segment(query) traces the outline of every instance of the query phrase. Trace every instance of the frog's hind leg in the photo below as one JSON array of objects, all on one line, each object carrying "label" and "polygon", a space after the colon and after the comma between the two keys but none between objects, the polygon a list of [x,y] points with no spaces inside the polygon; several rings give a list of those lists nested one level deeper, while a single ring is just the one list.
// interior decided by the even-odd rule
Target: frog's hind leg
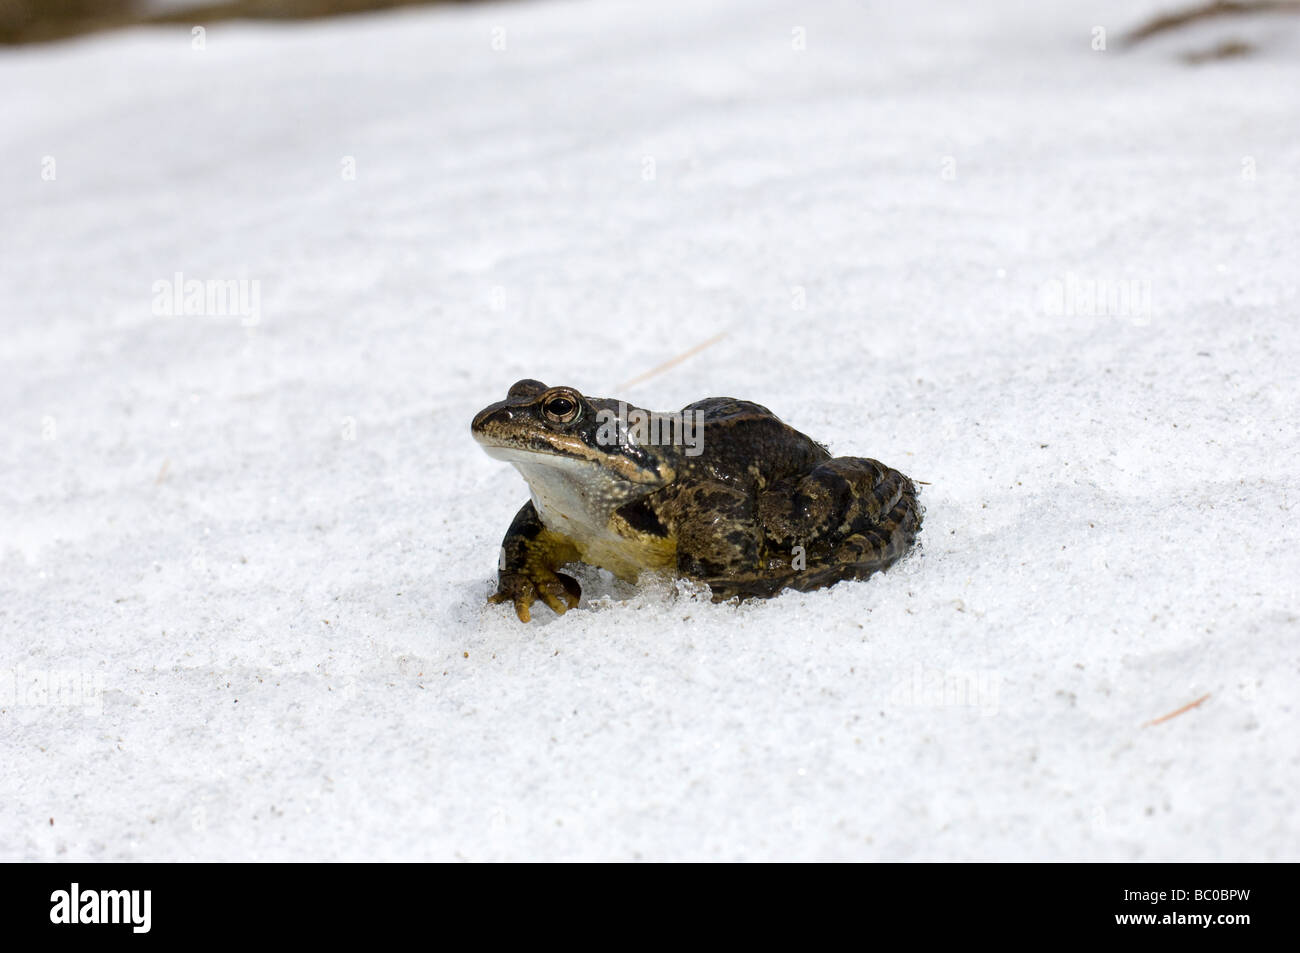
[{"label": "frog's hind leg", "polygon": [[847,527],[834,542],[830,555],[831,563],[853,568],[844,577],[862,579],[893,564],[910,550],[921,527],[923,513],[914,483],[906,476],[876,461],[857,458],[840,458],[844,462],[862,465],[864,469],[873,474],[871,487],[865,498],[865,504],[856,508],[845,522]]},{"label": "frog's hind leg", "polygon": [[774,595],[787,585],[791,570],[788,561],[765,560],[765,533],[756,512],[756,501],[753,495],[740,489],[716,483],[703,483],[678,496],[677,505],[682,514],[675,522],[677,537],[677,569],[679,574],[708,585],[714,602],[735,598],[766,598]]},{"label": "frog's hind leg", "polygon": [[798,480],[793,488],[774,486],[760,499],[760,508],[772,551],[789,550],[793,572],[784,585],[801,590],[817,589],[847,578],[862,579],[893,564],[910,549],[921,526],[922,511],[911,479],[871,458],[841,457],[826,461]]},{"label": "frog's hind leg", "polygon": [[676,562],[678,572],[685,576],[710,583],[719,578],[746,577],[753,574],[761,564],[762,532],[755,517],[753,497],[740,490],[718,483],[702,483],[679,496],[675,504],[682,515],[675,520],[677,537]]}]

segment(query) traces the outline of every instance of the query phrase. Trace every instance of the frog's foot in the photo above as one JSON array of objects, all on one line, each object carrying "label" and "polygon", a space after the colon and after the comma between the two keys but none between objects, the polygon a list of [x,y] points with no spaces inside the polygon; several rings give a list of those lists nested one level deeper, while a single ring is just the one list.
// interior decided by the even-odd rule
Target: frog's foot
[{"label": "frog's foot", "polygon": [[580,603],[581,589],[579,583],[569,575],[548,570],[535,570],[530,573],[513,571],[500,573],[498,591],[488,598],[489,603],[511,602],[520,621],[526,623],[531,619],[530,607],[539,598],[559,616]]}]

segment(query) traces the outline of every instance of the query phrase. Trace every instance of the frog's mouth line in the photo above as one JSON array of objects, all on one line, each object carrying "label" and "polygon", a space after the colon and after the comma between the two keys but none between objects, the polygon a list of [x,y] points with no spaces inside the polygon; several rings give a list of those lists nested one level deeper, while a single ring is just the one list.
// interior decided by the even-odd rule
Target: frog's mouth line
[{"label": "frog's mouth line", "polygon": [[490,457],[514,464],[522,464],[530,466],[550,466],[566,469],[587,466],[599,466],[598,462],[589,456],[579,456],[554,449],[542,450],[487,442],[480,440],[480,445]]},{"label": "frog's mouth line", "polygon": [[550,435],[545,448],[534,448],[499,442],[488,435],[474,433],[475,438],[489,456],[514,464],[531,484],[530,473],[534,473],[540,468],[565,471],[583,482],[600,479],[589,471],[595,470],[606,479],[618,479],[635,484],[662,484],[672,479],[671,474],[667,479],[660,473],[640,466],[631,458],[611,453],[595,453],[578,439]]}]

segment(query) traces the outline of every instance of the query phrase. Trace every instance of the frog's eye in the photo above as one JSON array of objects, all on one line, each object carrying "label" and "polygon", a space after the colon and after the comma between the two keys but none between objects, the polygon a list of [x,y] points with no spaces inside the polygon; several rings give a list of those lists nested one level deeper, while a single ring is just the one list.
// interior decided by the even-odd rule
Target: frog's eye
[{"label": "frog's eye", "polygon": [[569,423],[578,417],[580,406],[575,396],[566,392],[560,392],[551,396],[543,402],[542,409],[548,419],[556,423]]}]

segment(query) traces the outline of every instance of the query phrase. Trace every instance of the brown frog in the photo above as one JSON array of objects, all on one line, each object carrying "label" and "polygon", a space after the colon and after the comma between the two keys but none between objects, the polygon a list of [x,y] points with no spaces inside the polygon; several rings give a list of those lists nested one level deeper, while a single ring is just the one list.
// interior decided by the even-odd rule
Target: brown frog
[{"label": "brown frog", "polygon": [[709,585],[715,602],[734,597],[771,597],[785,588],[809,590],[868,576],[891,565],[908,551],[921,527],[922,512],[912,480],[871,458],[833,457],[824,446],[790,427],[761,405],[731,398],[706,398],[673,413],[654,413],[614,400],[584,396],[572,387],[549,387],[536,380],[520,380],[505,397],[474,416],[471,433],[489,455],[513,463],[529,485],[532,499],[519,510],[503,541],[498,588],[490,602],[512,602],[520,621],[529,622],[531,605],[539,599],[560,615],[580,602],[580,584],[559,568],[577,561],[608,569],[620,578],[634,581],[642,570],[666,570]]}]

